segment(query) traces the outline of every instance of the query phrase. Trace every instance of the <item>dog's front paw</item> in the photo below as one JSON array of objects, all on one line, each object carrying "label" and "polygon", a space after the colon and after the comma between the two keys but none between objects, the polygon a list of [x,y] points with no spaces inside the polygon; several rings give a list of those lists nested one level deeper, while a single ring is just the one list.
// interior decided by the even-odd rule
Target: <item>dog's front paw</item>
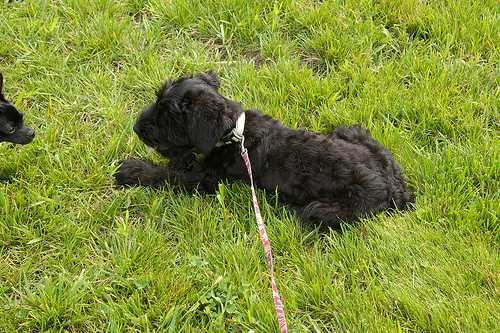
[{"label": "dog's front paw", "polygon": [[132,159],[128,160],[124,160],[114,176],[117,184],[124,186],[147,185],[143,183],[148,177],[148,172],[151,167],[149,163],[139,160]]}]

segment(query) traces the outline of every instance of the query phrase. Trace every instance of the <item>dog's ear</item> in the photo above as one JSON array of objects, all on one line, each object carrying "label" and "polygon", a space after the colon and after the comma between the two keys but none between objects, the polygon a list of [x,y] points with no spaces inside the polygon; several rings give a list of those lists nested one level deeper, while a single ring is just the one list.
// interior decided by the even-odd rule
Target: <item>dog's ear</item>
[{"label": "dog's ear", "polygon": [[197,150],[205,156],[209,154],[226,131],[231,128],[233,122],[227,113],[226,105],[222,98],[214,94],[206,93],[202,93],[195,96],[190,97],[187,113],[187,132],[191,142]]},{"label": "dog's ear", "polygon": [[218,75],[214,72],[212,71],[208,71],[210,72],[203,73],[198,76],[201,79],[214,88],[217,89],[220,87],[220,83]]}]

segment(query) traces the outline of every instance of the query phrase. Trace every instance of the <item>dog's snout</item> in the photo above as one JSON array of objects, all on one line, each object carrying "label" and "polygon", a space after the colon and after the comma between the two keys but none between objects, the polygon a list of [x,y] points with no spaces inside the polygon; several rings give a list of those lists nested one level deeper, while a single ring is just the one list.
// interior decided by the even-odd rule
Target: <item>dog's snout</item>
[{"label": "dog's snout", "polygon": [[32,128],[28,128],[26,134],[28,137],[33,138],[35,137],[35,132]]},{"label": "dog's snout", "polygon": [[140,131],[139,127],[137,124],[133,126],[133,130],[138,136],[140,132]]}]

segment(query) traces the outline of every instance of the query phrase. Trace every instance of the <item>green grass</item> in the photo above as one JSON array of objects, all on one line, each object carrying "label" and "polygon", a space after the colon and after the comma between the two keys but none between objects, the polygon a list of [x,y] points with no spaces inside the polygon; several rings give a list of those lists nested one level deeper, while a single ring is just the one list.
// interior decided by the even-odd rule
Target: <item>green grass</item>
[{"label": "green grass", "polygon": [[0,71],[4,73],[8,97],[25,113],[25,121],[38,129],[34,144],[17,148],[0,144],[0,178],[7,180],[0,183],[0,331],[140,332],[153,331],[178,332],[267,332],[277,330],[263,255],[252,214],[249,189],[241,184],[222,184],[218,196],[200,196],[139,188],[117,189],[111,176],[121,160],[129,156],[147,157],[145,148],[134,135],[131,127],[140,109],[151,101],[164,78],[211,69],[220,73],[224,94],[282,120],[287,125],[326,133],[343,124],[362,124],[395,154],[416,193],[416,211],[379,215],[341,233],[322,233],[300,224],[295,216],[260,191],[259,196],[273,247],[278,283],[284,299],[289,323],[292,332],[402,332],[494,332],[500,323],[499,139],[500,8],[497,1],[421,1],[417,0],[343,1],[166,1],[162,0],[74,1],[26,1],[0,4]]}]

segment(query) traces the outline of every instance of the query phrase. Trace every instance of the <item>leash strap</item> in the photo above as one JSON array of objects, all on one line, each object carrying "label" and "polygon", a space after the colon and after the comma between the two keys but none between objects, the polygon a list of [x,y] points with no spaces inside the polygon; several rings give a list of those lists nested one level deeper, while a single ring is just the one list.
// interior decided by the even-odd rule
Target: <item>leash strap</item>
[{"label": "leash strap", "polygon": [[278,321],[281,333],[288,333],[288,330],[285,317],[284,307],[275,281],[273,263],[273,259],[271,250],[271,246],[260,211],[260,208],[257,199],[253,179],[251,165],[247,150],[244,146],[244,139],[241,142],[241,155],[247,170],[250,179],[252,196],[253,206],[261,242],[264,250],[270,275],[271,285],[274,304],[276,316]]}]

